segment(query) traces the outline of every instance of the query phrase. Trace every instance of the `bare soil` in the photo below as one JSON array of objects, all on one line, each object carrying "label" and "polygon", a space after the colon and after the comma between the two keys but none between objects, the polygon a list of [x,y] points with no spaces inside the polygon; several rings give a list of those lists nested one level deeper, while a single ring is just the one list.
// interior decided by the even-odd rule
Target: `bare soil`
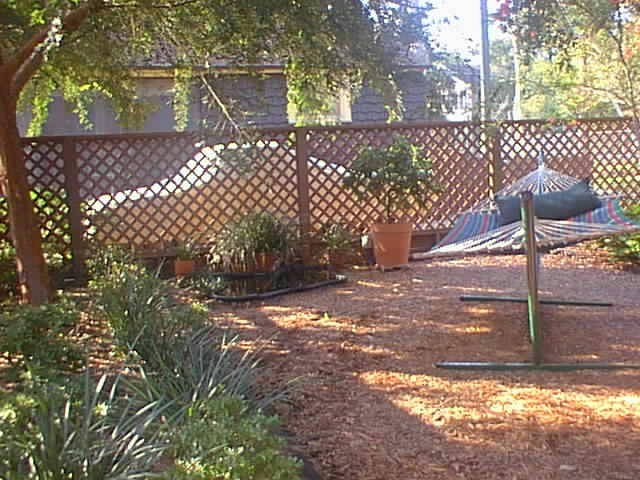
[{"label": "bare soil", "polygon": [[[285,428],[294,434],[298,448],[325,479],[640,479],[640,370],[545,372],[452,371],[435,368],[436,361],[530,361],[531,354],[526,325],[526,304],[464,303],[457,298],[463,294],[524,296],[526,291],[524,257],[510,257],[485,257],[412,263],[410,269],[383,273],[373,270],[349,271],[350,281],[345,285],[280,297],[263,304],[212,305],[212,320],[240,331],[250,348],[262,344],[273,382],[300,379],[289,404],[279,408]],[[545,360],[561,362],[640,362],[640,275],[609,267],[593,250],[569,249],[545,257],[541,283],[542,298],[613,301],[613,308],[594,308],[546,306],[543,310]]]}]

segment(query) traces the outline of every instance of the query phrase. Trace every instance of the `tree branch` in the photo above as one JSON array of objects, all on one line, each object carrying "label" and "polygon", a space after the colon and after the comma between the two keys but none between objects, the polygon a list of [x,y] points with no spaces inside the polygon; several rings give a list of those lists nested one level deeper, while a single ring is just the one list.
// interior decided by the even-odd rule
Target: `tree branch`
[{"label": "tree branch", "polygon": [[[33,35],[30,40],[26,43],[10,61],[10,70],[13,74],[10,90],[12,95],[17,97],[24,86],[42,63],[45,52],[44,45],[53,26],[49,26]],[[93,10],[97,9],[103,6],[102,0],[90,0],[88,3],[66,14],[62,21],[61,33],[71,33],[77,30],[89,16]]]}]

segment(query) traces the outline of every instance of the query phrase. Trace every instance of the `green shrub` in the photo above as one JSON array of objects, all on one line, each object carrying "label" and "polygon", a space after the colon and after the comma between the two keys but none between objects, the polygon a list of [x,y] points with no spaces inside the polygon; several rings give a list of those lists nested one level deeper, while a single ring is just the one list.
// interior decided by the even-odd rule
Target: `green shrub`
[{"label": "green shrub", "polygon": [[172,451],[175,461],[173,467],[166,472],[164,478],[175,480],[200,480],[218,479],[248,480],[259,479],[280,480],[300,478],[300,465],[298,461],[283,454],[283,441],[272,432],[277,423],[276,418],[249,411],[245,403],[240,399],[225,395],[199,403],[196,408],[191,409],[185,423],[175,431],[171,438]]},{"label": "green shrub", "polygon": [[97,303],[109,322],[117,345],[125,351],[133,350],[139,339],[150,333],[161,321],[163,312],[168,306],[168,299],[166,289],[162,280],[143,269],[134,267],[115,270],[91,286],[96,290]]},{"label": "green shrub", "polygon": [[[7,241],[0,241],[0,299],[4,299],[12,297],[17,294],[18,279],[16,269],[16,257],[15,250],[11,243]],[[60,246],[50,242],[45,241],[43,245],[44,254],[51,277],[61,274],[69,268],[71,260],[70,256],[60,252],[65,251]]]},{"label": "green shrub", "polygon": [[92,248],[93,252],[87,260],[87,269],[90,277],[94,282],[98,282],[105,278],[110,277],[125,269],[139,269],[131,251],[120,245],[109,245]]},{"label": "green shrub", "polygon": [[273,254],[281,260],[286,260],[292,249],[296,240],[296,236],[293,230],[286,224],[268,212],[254,212],[246,215],[241,219],[225,228],[215,239],[215,244],[210,253],[213,263],[225,262],[238,263],[252,265],[256,264],[259,254]]},{"label": "green shrub", "polygon": [[8,242],[4,241],[0,241],[0,299],[12,296],[16,294],[17,280],[17,276],[15,258],[15,251],[12,245]]},{"label": "green shrub", "polygon": [[109,322],[116,343],[120,349],[126,352],[136,352],[154,371],[157,367],[157,363],[164,364],[164,359],[172,350],[177,338],[185,331],[201,328],[207,320],[207,309],[195,305],[173,304],[165,284],[156,274],[152,274],[140,266],[123,262],[104,271],[103,275],[99,281],[91,282],[96,294],[97,304]]},{"label": "green shrub", "polygon": [[14,307],[0,314],[0,351],[15,368],[50,369],[61,371],[73,369],[79,365],[83,359],[82,350],[67,336],[78,320],[78,312],[73,303],[63,297],[59,303],[36,306],[23,305]]},{"label": "green shrub", "polygon": [[145,405],[143,409],[134,409],[129,401],[117,394],[117,379],[111,389],[105,389],[106,377],[102,377],[95,385],[86,373],[81,395],[77,398],[70,396],[66,390],[54,384],[46,384],[36,395],[22,399],[16,396],[4,402],[0,410],[0,478],[9,480],[31,478],[39,480],[55,480],[59,479],[92,480],[145,478],[151,471],[165,447],[158,440],[147,434],[148,427],[162,415],[162,409],[156,404]]},{"label": "green shrub", "polygon": [[387,146],[379,147],[370,146],[362,150],[359,155],[348,168],[344,181],[344,185],[353,191],[358,197],[378,200],[385,209],[384,223],[391,223],[399,209],[416,205],[426,209],[432,193],[437,193],[441,191],[441,187],[435,183],[433,177],[432,162],[425,156],[424,149],[416,145],[411,144],[407,138],[399,135],[394,137],[393,143]]},{"label": "green shrub", "polygon": [[[631,235],[621,235],[613,237],[607,237],[601,241],[601,245],[606,248],[612,260],[615,262],[626,264],[640,264],[640,233]],[[627,209],[626,213],[631,218],[640,222],[640,203]]]},{"label": "green shrub", "polygon": [[172,343],[162,343],[163,348],[148,349],[156,356],[144,360],[150,368],[141,370],[142,374],[138,380],[132,380],[131,384],[138,396],[148,402],[166,399],[173,401],[171,409],[173,415],[176,419],[184,417],[186,411],[191,408],[194,404],[224,395],[231,395],[244,400],[255,410],[262,410],[286,394],[286,388],[267,391],[257,388],[256,382],[261,372],[258,356],[258,352],[241,351],[238,347],[238,337],[228,338],[226,334],[215,328],[206,327],[196,331],[174,338]]}]

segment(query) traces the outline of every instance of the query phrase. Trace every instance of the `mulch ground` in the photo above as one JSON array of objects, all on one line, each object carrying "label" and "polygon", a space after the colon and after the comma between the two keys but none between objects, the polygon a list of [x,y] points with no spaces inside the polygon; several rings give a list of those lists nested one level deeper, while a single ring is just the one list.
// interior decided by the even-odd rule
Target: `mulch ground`
[{"label": "mulch ground", "polygon": [[[278,408],[286,429],[294,435],[299,449],[324,479],[640,479],[640,370],[545,372],[463,372],[434,368],[436,361],[527,361],[531,358],[526,326],[526,305],[463,303],[457,299],[462,294],[519,296],[525,294],[524,258],[517,256],[414,262],[409,269],[391,272],[351,271],[346,285],[279,297],[268,302],[229,306],[212,303],[212,320],[240,331],[248,346],[262,346],[271,382],[300,378],[289,403]],[[610,268],[594,251],[570,248],[557,254],[545,256],[541,284],[542,298],[613,301],[613,308],[593,308],[548,306],[543,309],[546,360],[562,362],[640,362],[640,274]]]}]

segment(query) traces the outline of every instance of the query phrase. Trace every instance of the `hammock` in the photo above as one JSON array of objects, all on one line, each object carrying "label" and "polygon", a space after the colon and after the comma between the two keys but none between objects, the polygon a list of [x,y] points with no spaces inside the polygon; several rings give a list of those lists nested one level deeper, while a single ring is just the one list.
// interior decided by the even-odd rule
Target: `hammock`
[{"label": "hammock", "polygon": [[625,217],[616,198],[601,196],[599,207],[585,213],[563,220],[535,219],[534,194],[566,190],[579,182],[579,180],[559,173],[545,167],[541,160],[538,168],[512,185],[500,191],[497,195],[508,196],[523,192],[532,192],[520,194],[520,211],[523,219],[502,226],[499,212],[494,200],[487,200],[460,215],[450,232],[429,252],[413,255],[418,258],[427,258],[485,253],[489,254],[506,253],[525,253],[527,258],[526,266],[528,294],[526,298],[486,296],[461,296],[462,301],[527,303],[529,337],[532,348],[532,362],[509,362],[505,363],[468,361],[456,362],[437,362],[436,367],[465,370],[553,370],[562,371],[582,369],[640,369],[640,364],[586,362],[580,363],[545,363],[542,338],[543,330],[540,324],[540,304],[547,304],[600,307],[611,306],[610,303],[586,301],[544,300],[539,298],[538,273],[541,265],[538,249],[545,250],[603,236],[640,231],[640,224]]},{"label": "hammock", "polygon": [[[474,206],[470,210],[459,215],[450,231],[434,248],[427,252],[417,253],[412,256],[417,259],[475,254],[515,254],[524,252],[525,235],[520,221],[501,226],[501,220],[496,204],[491,198]],[[616,197],[602,195],[602,192],[596,191],[601,201],[601,207],[566,220],[557,220],[535,219],[535,235],[538,248],[542,250],[548,250],[599,237],[630,233],[640,231],[640,223],[625,217]],[[542,162],[537,169],[520,179],[512,185],[501,190],[495,195],[500,196],[515,195],[522,191],[530,191],[537,194],[564,190],[579,182],[579,180],[547,168]]]}]

